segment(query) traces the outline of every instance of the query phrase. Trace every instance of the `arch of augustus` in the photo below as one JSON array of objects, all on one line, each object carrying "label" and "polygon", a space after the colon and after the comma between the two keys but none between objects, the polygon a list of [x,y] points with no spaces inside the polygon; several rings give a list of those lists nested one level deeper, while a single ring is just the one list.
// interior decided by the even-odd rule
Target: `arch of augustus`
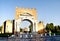
[{"label": "arch of augustus", "polygon": [[[38,32],[40,30],[44,29],[44,27],[43,22],[38,22],[36,9],[34,8],[29,9],[31,8],[20,8],[16,7],[16,11],[15,18],[12,22],[10,20],[6,20],[3,24],[2,33],[7,33],[5,32],[10,33],[20,32],[20,26],[22,21],[29,21],[30,22],[32,26],[32,30],[30,31],[34,32]],[[12,30],[12,31],[11,32],[11,30]]]},{"label": "arch of augustus", "polygon": [[20,8],[16,7],[16,11],[15,20],[15,31],[20,32],[19,26],[22,21],[25,20],[29,20],[32,24],[33,25],[32,32],[37,32],[38,30],[37,31],[38,23],[37,17],[36,10],[35,8],[30,9],[28,8]]}]

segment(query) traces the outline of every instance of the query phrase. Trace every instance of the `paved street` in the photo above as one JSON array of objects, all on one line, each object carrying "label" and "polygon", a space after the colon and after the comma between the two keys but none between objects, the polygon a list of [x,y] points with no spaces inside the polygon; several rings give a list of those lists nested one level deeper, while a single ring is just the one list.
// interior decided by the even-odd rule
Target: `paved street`
[{"label": "paved street", "polygon": [[[30,35],[24,34],[22,35],[21,35],[17,37],[15,36],[16,37],[7,38],[4,40],[3,41],[60,41],[60,35],[56,36],[44,36],[36,35],[32,35],[28,34]],[[2,38],[1,40],[2,41]]]}]

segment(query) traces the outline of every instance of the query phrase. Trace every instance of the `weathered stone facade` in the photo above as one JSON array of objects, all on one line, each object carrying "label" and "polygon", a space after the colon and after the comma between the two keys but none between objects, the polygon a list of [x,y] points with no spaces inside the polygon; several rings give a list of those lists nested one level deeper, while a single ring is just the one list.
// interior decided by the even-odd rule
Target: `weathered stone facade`
[{"label": "weathered stone facade", "polygon": [[[37,13],[35,8],[29,9],[31,8],[20,8],[16,7],[16,12],[14,21],[11,23],[11,21],[7,20],[9,21],[4,22],[2,30],[2,34],[3,33],[7,32],[6,33],[10,32],[11,34],[11,32],[15,33],[16,32],[20,32],[20,30],[19,26],[21,22],[26,20],[27,21],[28,21],[33,25],[32,32],[38,32],[40,30],[44,29],[44,27],[43,23],[39,23],[37,17]],[[12,30],[13,30],[13,31],[12,32]]]}]

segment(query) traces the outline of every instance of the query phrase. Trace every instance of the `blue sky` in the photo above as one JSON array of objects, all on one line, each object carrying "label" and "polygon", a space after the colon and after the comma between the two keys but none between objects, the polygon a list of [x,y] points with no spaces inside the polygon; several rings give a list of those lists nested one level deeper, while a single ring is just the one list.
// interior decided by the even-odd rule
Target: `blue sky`
[{"label": "blue sky", "polygon": [[50,23],[54,23],[54,25],[60,25],[60,0],[0,0],[0,25],[6,20],[13,20],[15,17],[16,6],[17,7],[21,8],[19,7],[29,8],[36,8],[37,12],[38,21],[43,21],[45,23],[43,24]]}]

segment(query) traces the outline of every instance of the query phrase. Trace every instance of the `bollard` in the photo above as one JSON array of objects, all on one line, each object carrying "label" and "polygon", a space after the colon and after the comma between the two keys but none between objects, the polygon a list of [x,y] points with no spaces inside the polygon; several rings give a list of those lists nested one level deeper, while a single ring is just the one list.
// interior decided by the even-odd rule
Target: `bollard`
[{"label": "bollard", "polygon": [[46,36],[47,36],[46,32],[45,35]]}]

